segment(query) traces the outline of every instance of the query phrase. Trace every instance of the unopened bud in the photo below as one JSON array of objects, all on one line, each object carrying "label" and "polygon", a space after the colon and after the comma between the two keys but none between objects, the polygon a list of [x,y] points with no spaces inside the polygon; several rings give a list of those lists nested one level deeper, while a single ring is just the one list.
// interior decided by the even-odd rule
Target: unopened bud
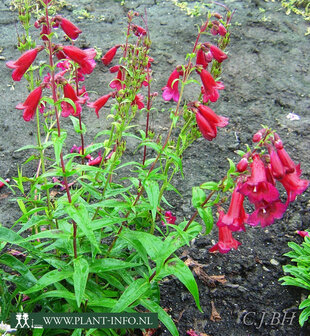
[{"label": "unopened bud", "polygon": [[239,162],[236,167],[237,167],[237,171],[239,172],[243,172],[247,169],[248,165],[248,160],[246,158],[242,158]]},{"label": "unopened bud", "polygon": [[222,15],[221,15],[218,13],[213,13],[213,16],[217,18],[218,19],[222,19]]}]

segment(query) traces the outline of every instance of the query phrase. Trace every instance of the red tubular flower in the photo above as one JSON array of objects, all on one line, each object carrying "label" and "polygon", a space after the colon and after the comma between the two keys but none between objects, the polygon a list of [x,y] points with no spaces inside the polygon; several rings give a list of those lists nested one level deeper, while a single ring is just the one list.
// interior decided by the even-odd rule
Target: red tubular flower
[{"label": "red tubular flower", "polygon": [[209,249],[210,252],[213,252],[218,251],[223,254],[229,252],[233,247],[233,249],[237,249],[240,244],[241,246],[241,243],[234,239],[232,235],[232,231],[226,226],[221,226],[223,227],[219,227],[219,242]]},{"label": "red tubular flower", "polygon": [[163,89],[162,87],[163,92],[162,96],[165,101],[168,101],[172,99],[176,102],[179,100],[179,94],[178,85],[180,73],[179,73],[176,68],[171,74],[167,82],[167,84]]},{"label": "red tubular flower", "polygon": [[[165,214],[165,219],[166,223],[171,224],[175,224],[176,220],[176,216],[173,216],[172,212],[170,211],[166,211]],[[166,226],[165,222],[163,221],[162,220],[162,225],[165,226]]]},{"label": "red tubular flower", "polygon": [[142,94],[137,94],[131,104],[132,105],[137,105],[138,109],[142,110],[140,109],[144,108],[143,98],[144,100],[144,98]]},{"label": "red tubular flower", "polygon": [[260,223],[262,228],[271,225],[274,221],[276,219],[281,219],[286,210],[287,206],[286,204],[281,203],[281,201],[277,200],[273,202],[264,202],[266,201],[260,202],[255,204],[255,211],[248,217],[247,224],[254,226],[258,225]]},{"label": "red tubular flower", "polygon": [[278,157],[279,157],[282,163],[285,168],[285,172],[288,173],[293,173],[295,170],[296,165],[295,164],[283,147],[277,150]]},{"label": "red tubular flower", "polygon": [[208,71],[204,69],[202,69],[199,74],[200,74],[201,79],[203,86],[204,91],[203,92],[203,100],[206,104],[210,99],[211,102],[215,102],[218,100],[219,96],[218,90],[220,90],[224,89],[224,85],[220,82],[216,82]]},{"label": "red tubular flower", "polygon": [[104,159],[100,154],[97,158],[93,159],[88,161],[87,165],[92,166],[99,166]]},{"label": "red tubular flower", "polygon": [[227,55],[219,48],[213,45],[210,45],[210,50],[214,58],[220,63],[224,61],[226,58],[227,60]]},{"label": "red tubular flower", "polygon": [[104,64],[105,66],[106,64],[106,66],[110,64],[114,58],[118,48],[121,46],[119,45],[117,45],[113,47],[109,50],[107,52],[101,59]]},{"label": "red tubular flower", "polygon": [[36,111],[36,109],[40,101],[42,94],[42,88],[39,86],[30,93],[27,98],[23,104],[18,104],[15,109],[24,110],[23,115],[23,117],[25,121],[29,121],[33,118]]},{"label": "red tubular flower", "polygon": [[22,77],[34,61],[36,59],[38,52],[43,49],[39,48],[35,48],[27,51],[23,54],[22,54],[18,60],[14,61],[10,61],[6,63],[6,66],[12,69],[15,69],[12,74],[12,79],[15,81],[20,81]]},{"label": "red tubular flower", "polygon": [[81,71],[84,74],[89,74],[93,71],[96,64],[94,60],[95,55],[96,57],[96,52],[93,48],[89,49],[82,50],[74,46],[64,46],[63,48],[63,52],[72,60],[80,65]]},{"label": "red tubular flower", "polygon": [[122,69],[120,67],[117,73],[117,77],[113,80],[111,82],[109,86],[113,89],[116,89],[118,91],[122,89],[123,73]]},{"label": "red tubular flower", "polygon": [[228,123],[228,118],[222,116],[218,116],[212,109],[207,106],[200,104],[198,108],[200,113],[211,123],[218,127],[225,127]]},{"label": "red tubular flower", "polygon": [[217,225],[219,227],[226,226],[232,231],[245,231],[244,223],[247,222],[248,216],[245,211],[243,205],[244,200],[244,196],[238,191],[239,185],[237,185],[232,194],[230,205],[226,215],[223,211],[220,211],[220,216]]},{"label": "red tubular flower", "polygon": [[56,20],[60,22],[60,25],[62,29],[69,38],[74,40],[78,38],[79,34],[83,33],[82,32],[81,30],[70,21],[60,16],[56,16],[55,19]]},{"label": "red tubular flower", "polygon": [[103,96],[96,100],[95,102],[91,103],[91,102],[86,105],[91,108],[95,108],[95,114],[96,112],[98,119],[99,117],[99,111],[107,102],[112,95],[112,93],[110,93],[108,94]]},{"label": "red tubular flower", "polygon": [[196,65],[200,65],[205,69],[207,68],[208,64],[206,57],[206,55],[204,51],[200,48],[197,52],[196,59]]},{"label": "red tubular flower", "polygon": [[218,29],[218,34],[222,36],[225,36],[227,32],[226,28],[221,24],[219,24]]},{"label": "red tubular flower", "polygon": [[141,36],[145,36],[147,33],[145,29],[140,26],[138,26],[134,24],[133,23],[131,27],[134,34],[134,35],[139,37]]},{"label": "red tubular flower", "polygon": [[285,174],[283,178],[278,181],[283,185],[286,190],[287,194],[287,203],[293,202],[296,199],[297,195],[301,194],[308,188],[309,184],[309,180],[304,180],[300,179],[301,174],[302,172],[300,168],[300,165],[297,165],[295,170],[294,172],[289,174]]},{"label": "red tubular flower", "polygon": [[75,116],[80,115],[82,109],[80,104],[80,100],[77,96],[75,91],[72,86],[68,83],[66,83],[63,88],[64,92],[64,97],[67,98],[71,99],[75,105],[76,108],[76,112],[73,107],[70,103],[65,102],[61,102],[62,111],[61,114],[63,117],[67,117],[71,115]]},{"label": "red tubular flower", "polygon": [[276,179],[280,179],[284,176],[285,172],[284,166],[283,165],[276,151],[271,147],[269,147],[268,150],[269,150],[270,158],[270,162],[271,166],[272,174]]},{"label": "red tubular flower", "polygon": [[240,188],[239,190],[243,195],[248,196],[250,202],[255,204],[262,201],[271,202],[278,200],[279,196],[278,190],[267,180],[265,167],[263,162],[260,158],[256,153],[253,157],[253,162],[251,165],[251,176],[247,180]]},{"label": "red tubular flower", "polygon": [[199,129],[205,138],[210,141],[214,139],[217,135],[217,131],[216,127],[223,127],[227,125],[228,123],[228,118],[216,115],[212,109],[211,109],[207,106],[199,104],[198,108],[198,112],[196,114],[196,121],[199,128]]},{"label": "red tubular flower", "polygon": [[209,123],[209,121],[203,117],[203,115],[199,112],[197,112],[196,115],[196,121],[200,131],[206,140],[212,141],[217,135],[217,130],[214,124]]}]

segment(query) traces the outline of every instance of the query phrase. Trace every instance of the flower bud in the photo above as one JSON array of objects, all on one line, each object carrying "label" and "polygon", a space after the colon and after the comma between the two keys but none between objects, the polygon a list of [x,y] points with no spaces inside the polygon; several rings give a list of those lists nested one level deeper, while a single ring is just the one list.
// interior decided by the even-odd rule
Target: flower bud
[{"label": "flower bud", "polygon": [[238,172],[243,172],[247,169],[248,165],[248,160],[246,158],[242,158],[239,162],[236,167]]}]

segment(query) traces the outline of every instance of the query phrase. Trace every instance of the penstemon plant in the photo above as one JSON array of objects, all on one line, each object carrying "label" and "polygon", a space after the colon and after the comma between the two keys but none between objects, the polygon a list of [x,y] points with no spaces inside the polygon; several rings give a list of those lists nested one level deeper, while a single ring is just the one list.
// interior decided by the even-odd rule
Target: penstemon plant
[{"label": "penstemon plant", "polygon": [[[178,335],[178,331],[172,319],[160,305],[160,282],[171,274],[178,278],[191,293],[200,311],[198,287],[191,271],[178,256],[178,251],[201,233],[209,234],[213,226],[212,207],[217,206],[219,214],[219,242],[209,250],[225,253],[241,244],[232,237],[232,231],[245,231],[245,224],[266,226],[281,218],[289,204],[308,187],[309,181],[300,179],[301,170],[289,157],[278,134],[266,126],[253,136],[254,148],[240,153],[241,159],[237,166],[230,160],[229,171],[218,182],[208,181],[193,189],[192,203],[196,210],[189,220],[180,221],[167,209],[171,206],[167,197],[170,191],[179,192],[173,184],[173,178],[179,171],[182,175],[182,159],[187,148],[202,136],[209,142],[217,136],[217,128],[227,127],[228,118],[216,114],[208,105],[219,100],[219,91],[224,89],[224,84],[218,80],[222,71],[222,63],[227,57],[225,50],[230,40],[230,24],[233,13],[223,6],[226,14],[210,13],[200,28],[192,50],[186,57],[185,64],[176,66],[169,77],[161,95],[165,101],[173,100],[176,105],[169,111],[171,120],[167,134],[157,134],[149,129],[149,121],[157,95],[151,88],[153,78],[150,35],[146,18],[135,12],[129,12],[125,42],[108,50],[101,60],[115,77],[110,82],[108,91],[94,101],[90,100],[87,90],[82,83],[86,75],[91,75],[95,67],[96,49],[80,49],[74,43],[82,31],[67,19],[54,13],[53,0],[40,1],[44,13],[34,24],[40,31],[40,45],[36,45],[29,35],[31,5],[25,0],[23,22],[28,42],[20,59],[6,63],[13,70],[12,77],[16,82],[26,77],[30,93],[24,102],[15,107],[23,112],[23,119],[27,122],[35,120],[37,127],[37,145],[25,145],[22,150],[35,150],[39,153],[30,157],[26,162],[35,161],[38,166],[33,176],[25,177],[20,169],[12,185],[2,179],[2,186],[7,185],[14,193],[23,215],[9,228],[0,227],[1,248],[0,263],[7,266],[1,270],[1,321],[8,321],[10,312],[148,312],[155,312],[173,336]],[[99,119],[105,114],[111,126],[99,132],[92,143],[87,142],[83,111],[87,108],[93,109]],[[63,128],[63,118],[70,118],[80,143],[66,152],[67,130]],[[125,161],[126,141],[129,137],[134,139],[142,157],[137,161]],[[78,328],[73,335],[125,335],[127,330],[100,329],[87,331]],[[196,101],[184,101],[184,90],[191,83],[198,84]],[[280,200],[276,180],[283,185],[288,195],[285,204]],[[67,37],[68,44],[57,43],[55,29],[61,29]],[[246,196],[255,208],[253,214],[246,214],[242,204]],[[145,129],[135,124],[138,112],[146,115]],[[227,215],[222,207],[228,194],[232,196]],[[121,55],[119,64],[111,66],[117,54]],[[34,65],[39,54],[45,61]],[[109,102],[111,106],[109,114],[103,112]],[[51,331],[45,330],[39,335],[50,335]],[[70,335],[72,331],[62,330],[61,334]],[[195,220],[198,215],[206,227]],[[136,24],[139,18],[143,26]]]}]

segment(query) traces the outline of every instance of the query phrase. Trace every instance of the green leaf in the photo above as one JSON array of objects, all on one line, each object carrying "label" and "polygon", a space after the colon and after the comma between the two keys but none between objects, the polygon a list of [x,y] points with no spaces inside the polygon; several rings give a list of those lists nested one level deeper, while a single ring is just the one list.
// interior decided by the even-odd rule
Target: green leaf
[{"label": "green leaf", "polygon": [[0,263],[5,265],[18,272],[22,275],[23,278],[30,282],[35,283],[37,282],[37,280],[31,272],[26,265],[25,265],[18,259],[13,256],[8,254],[5,254],[0,257]]},{"label": "green leaf", "polygon": [[236,171],[236,167],[234,163],[231,159],[228,158],[228,159],[230,166],[229,171],[228,169],[227,175],[229,175],[235,172]]},{"label": "green leaf", "polygon": [[75,329],[73,333],[72,332],[71,336],[81,336],[82,334],[83,329]]},{"label": "green leaf", "polygon": [[24,292],[26,295],[40,290],[50,285],[60,281],[68,278],[72,278],[73,272],[74,271],[60,270],[53,270],[43,275],[32,288],[29,289]]},{"label": "green leaf", "polygon": [[301,313],[299,317],[299,323],[301,326],[301,328],[308,319],[310,315],[310,307],[309,307],[305,309],[301,312]]},{"label": "green leaf", "polygon": [[113,306],[112,312],[122,312],[134,302],[144,295],[146,292],[150,291],[150,284],[147,279],[144,279],[140,278],[131,283],[125,290],[114,307]]},{"label": "green leaf", "polygon": [[24,146],[14,151],[17,152],[28,149],[37,149],[41,148],[36,145],[28,145]]},{"label": "green leaf", "polygon": [[144,186],[147,193],[149,202],[151,206],[151,209],[153,221],[155,221],[157,211],[159,195],[159,187],[158,183],[152,180],[146,180]]},{"label": "green leaf", "polygon": [[76,297],[76,301],[79,308],[80,307],[84,294],[87,282],[89,271],[89,267],[88,263],[85,259],[81,258],[76,258],[78,259],[74,259],[74,271],[73,275],[74,289]]},{"label": "green leaf", "polygon": [[60,155],[62,151],[62,148],[67,136],[67,133],[63,131],[63,133],[62,131],[59,137],[57,131],[54,131],[51,138],[54,146],[55,156],[56,161],[57,165],[60,165]]},{"label": "green leaf", "polygon": [[82,127],[82,129],[81,131],[80,126],[79,119],[70,115],[71,116],[69,116],[73,124],[74,129],[76,133],[81,134],[79,133],[85,134],[86,132],[86,127],[84,123],[81,123]]},{"label": "green leaf", "polygon": [[126,228],[123,228],[122,232],[119,237],[132,241],[139,240],[149,256],[156,262],[162,260],[163,258],[162,254],[163,250],[163,244],[162,240],[158,237],[148,233],[144,232],[132,231]]},{"label": "green leaf", "polygon": [[46,298],[63,298],[63,299],[75,301],[76,299],[75,294],[65,290],[56,290],[52,291],[49,291],[44,293],[39,296],[35,296],[35,298],[28,302],[30,303],[34,303],[38,301],[42,300]]},{"label": "green leaf", "polygon": [[309,306],[310,306],[310,296],[308,296],[308,298],[302,301],[299,306],[299,309],[303,309]]},{"label": "green leaf", "polygon": [[158,313],[158,317],[160,321],[164,324],[172,335],[173,336],[179,336],[178,330],[177,329],[172,319],[171,318],[163,308],[155,302],[148,299],[141,299],[140,298],[139,303],[151,312],[156,313]]},{"label": "green leaf", "polygon": [[75,221],[78,226],[89,240],[91,243],[97,250],[100,254],[100,249],[97,241],[91,226],[91,219],[87,210],[84,204],[82,203],[81,203],[74,205],[71,202],[66,208],[66,210],[70,217]]},{"label": "green leaf", "polygon": [[18,242],[20,242],[23,238],[12,230],[9,229],[4,227],[0,227],[0,240],[1,242],[5,242],[18,245],[17,241]]},{"label": "green leaf", "polygon": [[105,258],[103,259],[97,259],[90,265],[89,270],[90,273],[101,273],[113,271],[121,269],[136,267],[141,265],[141,263],[136,263],[126,262],[122,260],[109,258]]},{"label": "green leaf", "polygon": [[191,271],[186,265],[183,261],[178,258],[174,258],[170,260],[169,261],[169,262],[165,264],[165,269],[171,274],[172,274],[178,278],[186,287],[189,290],[193,297],[199,310],[203,312],[200,306],[199,300],[199,296],[198,287],[194,277]]},{"label": "green leaf", "polygon": [[205,229],[206,227],[205,234],[205,235],[209,234],[211,231],[212,230],[214,221],[213,220],[212,209],[211,207],[207,207],[203,208],[199,207],[197,208],[199,215],[205,224]]},{"label": "green leaf", "polygon": [[197,208],[203,204],[205,202],[206,198],[205,192],[199,187],[193,187],[192,190],[192,203],[195,208]]},{"label": "green leaf", "polygon": [[209,181],[210,182],[206,182],[200,185],[201,190],[202,189],[211,190],[219,190],[218,185],[218,183],[217,182]]},{"label": "green leaf", "polygon": [[35,329],[31,330],[33,331],[33,336],[42,336],[44,331],[44,329]]},{"label": "green leaf", "polygon": [[49,230],[43,231],[33,235],[31,235],[28,237],[20,241],[21,242],[25,242],[34,240],[39,239],[43,239],[48,238],[52,239],[63,238],[67,238],[70,236],[69,233],[66,233],[61,230],[54,229],[56,230]]}]

